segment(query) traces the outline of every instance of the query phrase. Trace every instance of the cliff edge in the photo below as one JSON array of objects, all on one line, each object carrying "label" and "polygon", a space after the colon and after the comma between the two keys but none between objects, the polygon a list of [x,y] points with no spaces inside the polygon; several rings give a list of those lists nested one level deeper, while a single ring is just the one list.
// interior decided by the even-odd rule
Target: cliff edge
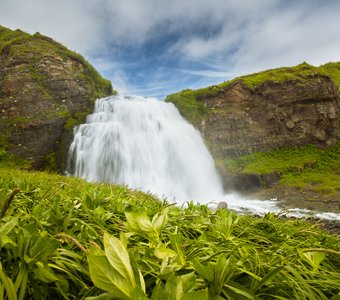
[{"label": "cliff edge", "polygon": [[[268,188],[279,181],[283,174],[289,172],[302,173],[306,167],[316,173],[321,172],[322,163],[316,154],[321,149],[332,149],[327,151],[338,158],[340,133],[340,63],[330,63],[320,67],[316,67],[303,63],[297,66],[275,69],[241,77],[213,86],[197,90],[187,90],[168,96],[166,101],[174,103],[184,117],[198,128],[205,139],[224,181],[226,188],[235,189],[242,192],[255,192],[263,188]],[[335,197],[340,196],[336,181],[340,179],[337,175],[340,169],[340,159],[329,163],[330,173],[334,183],[331,187],[331,194]],[[304,161],[304,155],[289,152],[289,149],[300,149],[306,153],[311,153],[310,149],[303,149],[307,145],[314,145],[312,158],[308,161]],[[296,154],[296,158],[292,164],[285,169],[277,167],[283,160],[289,161]],[[277,157],[276,162],[272,159],[269,167],[264,168],[260,165],[268,156]],[[318,182],[314,182],[313,189],[318,186]],[[278,194],[273,191],[271,196]],[[264,153],[261,157],[261,162],[259,153]]]},{"label": "cliff edge", "polygon": [[51,39],[38,33],[30,35],[19,30],[14,31],[0,26],[0,147],[16,157],[27,160],[32,168],[38,169],[47,168],[63,170],[65,163],[67,150],[72,138],[72,129],[74,125],[82,123],[87,115],[92,109],[96,98],[112,94],[115,92],[112,88],[111,82],[102,78],[94,68],[80,55],[69,50],[65,47]]}]

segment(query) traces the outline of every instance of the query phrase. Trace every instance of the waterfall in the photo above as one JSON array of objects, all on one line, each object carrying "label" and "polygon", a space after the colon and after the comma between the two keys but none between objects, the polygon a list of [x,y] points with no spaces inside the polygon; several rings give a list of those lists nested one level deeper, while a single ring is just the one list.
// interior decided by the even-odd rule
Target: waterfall
[{"label": "waterfall", "polygon": [[118,95],[97,100],[95,104],[94,113],[87,117],[87,122],[75,128],[74,139],[70,147],[68,165],[67,170],[69,174],[81,177],[88,181],[105,182],[127,185],[131,188],[153,193],[161,198],[173,199],[177,202],[192,200],[206,203],[210,201],[217,201],[223,198],[223,191],[219,176],[215,170],[214,163],[198,131],[181,116],[173,104],[150,98]]},{"label": "waterfall", "polygon": [[284,209],[287,216],[301,217],[308,216],[331,220],[340,220],[340,213],[315,212],[306,209],[292,208],[285,209],[275,200],[256,200],[246,199],[235,193],[224,195],[220,179],[215,170],[213,159],[204,144],[199,132],[181,116],[173,104],[154,99],[137,96],[128,96],[119,95],[96,100],[94,113],[87,117],[87,122],[74,128],[74,139],[69,150],[67,173],[76,176],[81,177],[88,181],[104,182],[127,185],[131,188],[153,193],[160,198],[166,198],[180,204],[188,200],[203,203],[227,201],[229,208],[237,212],[261,215],[269,212],[280,213]]}]

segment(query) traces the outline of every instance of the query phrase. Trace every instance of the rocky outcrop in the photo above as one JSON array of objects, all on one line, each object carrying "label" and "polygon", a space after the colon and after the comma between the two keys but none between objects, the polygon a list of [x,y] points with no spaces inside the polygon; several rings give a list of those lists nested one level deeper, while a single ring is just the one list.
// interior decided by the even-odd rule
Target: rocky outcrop
[{"label": "rocky outcrop", "polygon": [[269,82],[253,89],[249,88],[243,82],[236,82],[215,96],[204,99],[205,104],[211,111],[201,124],[200,128],[203,135],[208,140],[215,157],[233,157],[260,151],[310,144],[316,144],[322,146],[334,145],[339,138],[340,126],[339,122],[340,110],[340,97],[338,88],[329,77],[318,75],[306,79],[302,85],[292,81],[277,83]]},{"label": "rocky outcrop", "polygon": [[92,108],[96,97],[109,95],[114,92],[110,82],[102,78],[84,58],[49,38],[39,34],[29,35],[19,30],[13,31],[0,26],[0,146],[16,156],[30,161],[32,168],[42,168],[46,167],[62,169],[65,162],[66,152],[72,137],[72,130],[73,126],[83,121],[86,115]]},{"label": "rocky outcrop", "polygon": [[[275,149],[303,146],[309,144],[313,144],[323,147],[334,145],[340,138],[340,99],[339,88],[333,79],[324,69],[313,67],[305,63],[293,68],[284,68],[241,77],[225,83],[196,91],[186,90],[180,93],[168,96],[166,100],[172,102],[177,106],[181,113],[201,131],[213,156],[217,162],[247,154],[269,151]],[[273,173],[263,175],[225,172],[220,164],[220,172],[227,188],[232,188],[244,192],[253,192],[265,187],[269,187],[280,179],[280,174]],[[330,68],[334,69],[334,65],[326,65]]]}]

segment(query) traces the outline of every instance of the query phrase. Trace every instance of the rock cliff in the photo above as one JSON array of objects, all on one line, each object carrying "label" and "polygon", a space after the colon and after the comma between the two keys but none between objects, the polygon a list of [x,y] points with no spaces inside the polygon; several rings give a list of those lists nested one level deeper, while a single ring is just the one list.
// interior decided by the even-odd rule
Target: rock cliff
[{"label": "rock cliff", "polygon": [[[318,68],[304,63],[295,67],[275,69],[251,75],[240,77],[222,84],[198,90],[185,90],[179,93],[168,96],[166,100],[174,103],[183,115],[201,131],[216,161],[228,159],[251,153],[312,144],[324,147],[335,145],[340,138],[340,94],[337,80],[340,73],[340,64],[329,64]],[[257,189],[261,186],[270,186],[279,180],[279,175],[275,173],[259,176],[252,174],[238,174],[228,175],[223,168],[219,168],[227,186],[231,186],[242,191],[252,191]]]},{"label": "rock cliff", "polygon": [[30,35],[19,30],[13,31],[0,26],[0,148],[4,148],[16,157],[28,160],[33,168],[46,168],[63,169],[67,150],[72,137],[72,130],[73,126],[82,122],[87,114],[92,108],[96,98],[114,93],[111,83],[100,76],[97,72],[82,56],[69,50],[60,44],[49,38],[38,33]]},{"label": "rock cliff", "polygon": [[299,146],[307,144],[316,144],[324,146],[334,145],[339,137],[339,94],[337,86],[328,77],[316,75],[310,78],[300,85],[295,82],[287,82],[281,83],[269,82],[253,89],[240,82],[235,82],[220,94],[205,99],[205,104],[211,111],[206,119],[202,121],[200,128],[203,134],[210,142],[213,153],[217,156],[227,156],[232,157],[255,152],[293,146]]}]

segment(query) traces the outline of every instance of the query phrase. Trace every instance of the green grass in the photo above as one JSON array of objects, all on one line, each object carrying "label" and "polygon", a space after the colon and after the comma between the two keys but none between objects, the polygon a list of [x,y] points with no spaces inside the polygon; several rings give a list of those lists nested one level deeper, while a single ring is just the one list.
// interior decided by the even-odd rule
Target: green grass
[{"label": "green grass", "polygon": [[321,66],[320,65],[320,69],[324,70],[327,74],[327,75],[331,77],[334,83],[338,86],[338,87],[340,91],[340,63],[338,62],[334,62],[332,63],[328,63]]},{"label": "green grass", "polygon": [[14,168],[20,168],[25,169],[30,167],[30,163],[27,161],[23,159],[19,159],[10,154],[6,151],[6,149],[0,147],[0,168],[4,168],[2,167],[9,168],[7,167]]},{"label": "green grass", "polygon": [[29,172],[1,167],[0,174],[0,299],[9,299],[197,299],[339,299],[340,240],[339,236],[329,234],[302,220],[291,220],[268,214],[263,217],[241,216],[225,210],[211,211],[206,206],[189,203],[186,208],[181,209],[158,200],[152,196],[120,186],[87,183],[80,179],[39,172]]},{"label": "green grass", "polygon": [[226,169],[231,172],[238,172],[262,174],[269,174],[275,172],[282,174],[280,182],[290,186],[302,188],[308,188],[312,190],[325,193],[338,192],[340,185],[340,141],[334,147],[324,148],[319,148],[313,145],[304,146],[299,148],[281,149],[268,152],[260,152],[242,156],[235,159],[228,159],[223,162]]},{"label": "green grass", "polygon": [[237,82],[241,82],[249,88],[254,89],[262,85],[270,83],[278,84],[289,81],[298,84],[302,84],[311,77],[318,76],[328,76],[340,87],[340,63],[329,63],[319,67],[315,67],[304,62],[294,67],[283,67],[264,71],[248,75],[238,77],[224,82],[220,84],[207,87],[195,90],[186,90],[173,94],[167,96],[165,101],[174,103],[182,115],[192,123],[196,125],[201,124],[202,120],[212,111],[204,106],[204,100],[224,92],[227,87]]},{"label": "green grass", "polygon": [[0,53],[7,51],[11,57],[28,59],[28,64],[26,69],[36,80],[41,81],[46,79],[44,74],[39,73],[34,63],[41,60],[41,55],[53,57],[61,57],[64,61],[72,59],[77,61],[84,67],[84,73],[83,77],[94,90],[93,101],[98,97],[100,97],[116,93],[112,88],[111,82],[105,79],[79,54],[69,50],[59,43],[50,38],[37,33],[30,35],[19,30],[12,31],[4,27],[0,26]]},{"label": "green grass", "polygon": [[287,81],[303,82],[310,77],[320,75],[326,75],[326,72],[319,68],[313,66],[306,63],[303,63],[293,67],[285,67],[268,70],[261,72],[239,77],[239,79],[249,87],[254,88],[263,84],[270,82],[279,83]]},{"label": "green grass", "polygon": [[208,111],[204,105],[202,101],[197,101],[197,97],[195,92],[189,89],[176,94],[173,94],[167,97],[166,101],[174,104],[180,112],[183,117],[189,120],[193,125],[199,126],[202,120]]}]

